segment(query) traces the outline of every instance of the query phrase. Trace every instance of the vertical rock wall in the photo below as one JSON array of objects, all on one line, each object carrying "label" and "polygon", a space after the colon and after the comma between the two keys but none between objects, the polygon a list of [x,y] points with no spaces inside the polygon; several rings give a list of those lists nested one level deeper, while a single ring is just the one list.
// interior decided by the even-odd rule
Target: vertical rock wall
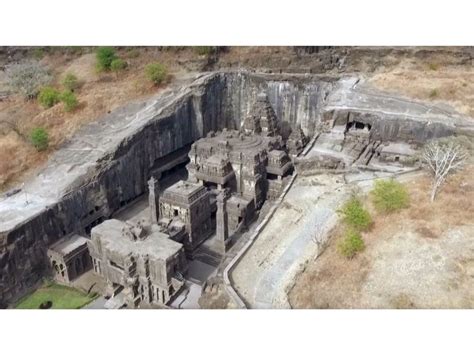
[{"label": "vertical rock wall", "polygon": [[325,100],[333,86],[331,78],[324,78],[316,79],[309,77],[300,76],[291,78],[284,75],[271,79],[261,75],[253,74],[234,73],[226,75],[224,79],[227,83],[226,101],[227,103],[226,107],[227,116],[232,118],[235,126],[239,128],[244,117],[249,114],[251,108],[259,93],[266,92],[279,120],[290,123],[293,128],[299,123],[305,134],[309,136],[314,134],[316,126],[320,120],[321,113],[324,106]]}]

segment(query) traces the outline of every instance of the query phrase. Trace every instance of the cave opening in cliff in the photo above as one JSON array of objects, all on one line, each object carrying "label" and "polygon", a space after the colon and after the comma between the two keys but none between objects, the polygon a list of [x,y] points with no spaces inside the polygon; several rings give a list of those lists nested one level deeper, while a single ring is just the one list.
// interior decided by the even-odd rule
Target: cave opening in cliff
[{"label": "cave opening in cliff", "polygon": [[370,124],[366,124],[362,122],[358,121],[351,121],[346,124],[346,131],[353,130],[362,130],[366,129],[366,130],[370,131],[372,127]]}]

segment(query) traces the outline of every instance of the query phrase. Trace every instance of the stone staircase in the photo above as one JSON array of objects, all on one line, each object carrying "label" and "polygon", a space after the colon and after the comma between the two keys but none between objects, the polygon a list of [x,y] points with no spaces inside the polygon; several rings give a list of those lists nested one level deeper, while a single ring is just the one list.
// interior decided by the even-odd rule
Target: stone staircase
[{"label": "stone staircase", "polygon": [[381,141],[375,141],[370,143],[369,143],[354,163],[355,166],[361,166],[359,165],[365,166],[369,164],[377,148],[381,145]]}]

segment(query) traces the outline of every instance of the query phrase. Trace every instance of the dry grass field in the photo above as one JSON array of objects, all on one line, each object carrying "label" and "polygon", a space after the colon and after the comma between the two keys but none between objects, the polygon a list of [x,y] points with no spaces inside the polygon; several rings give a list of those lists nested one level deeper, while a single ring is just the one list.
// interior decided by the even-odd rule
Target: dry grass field
[{"label": "dry grass field", "polygon": [[374,217],[373,228],[368,232],[362,234],[366,246],[365,250],[354,258],[349,260],[340,255],[336,247],[341,237],[342,228],[331,231],[333,235],[327,248],[319,258],[307,266],[306,270],[299,276],[288,297],[293,308],[455,308],[474,307],[474,179],[474,166],[471,164],[462,171],[452,176],[439,194],[434,203],[429,202],[429,189],[430,181],[427,175],[406,184],[411,202],[410,207],[393,214],[384,215],[375,213],[367,199],[365,202]]},{"label": "dry grass field", "polygon": [[404,59],[394,66],[381,68],[368,79],[374,86],[385,91],[407,97],[440,104],[446,104],[451,106],[460,112],[474,119],[474,70],[472,65],[455,65],[449,64],[449,59],[445,54],[422,60]]},{"label": "dry grass field", "polygon": [[[127,49],[123,48],[117,51],[118,55],[128,62],[128,68],[121,73],[97,73],[95,53],[92,49],[86,49],[84,54],[55,51],[46,55],[39,61],[50,69],[54,78],[52,86],[62,90],[61,81],[67,73],[72,73],[79,79],[80,87],[75,92],[80,105],[72,112],[65,112],[62,102],[48,109],[42,108],[36,100],[26,101],[19,95],[12,95],[0,102],[0,121],[15,122],[21,135],[12,130],[9,124],[0,124],[0,192],[26,179],[41,167],[51,153],[57,149],[83,125],[94,120],[115,109],[135,100],[148,97],[160,91],[166,84],[156,87],[146,78],[144,69],[147,64],[158,61],[166,65],[170,74],[170,81],[188,69],[179,63],[201,63],[205,60],[191,49],[178,51],[160,51],[154,48]],[[37,152],[27,139],[32,128],[40,126],[48,130],[50,145],[47,151]]]}]

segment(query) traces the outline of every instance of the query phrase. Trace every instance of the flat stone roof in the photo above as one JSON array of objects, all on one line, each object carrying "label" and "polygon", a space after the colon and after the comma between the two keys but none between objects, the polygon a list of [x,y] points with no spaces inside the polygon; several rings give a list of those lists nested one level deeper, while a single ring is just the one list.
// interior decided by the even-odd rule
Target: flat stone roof
[{"label": "flat stone roof", "polygon": [[413,150],[409,144],[401,142],[397,142],[395,143],[391,143],[387,145],[382,147],[381,152],[390,154],[409,155],[413,155],[417,153],[414,149]]},{"label": "flat stone roof", "polygon": [[281,150],[272,150],[268,152],[269,157],[270,156],[273,156],[279,158],[284,157],[286,154],[287,153]]},{"label": "flat stone roof", "polygon": [[234,208],[239,208],[243,206],[246,207],[249,203],[253,201],[252,199],[246,198],[242,196],[235,195],[231,195],[231,196],[227,201],[227,206],[231,208],[236,207]]},{"label": "flat stone roof", "polygon": [[208,147],[218,147],[221,143],[227,142],[230,151],[239,152],[245,152],[254,151],[257,153],[263,149],[267,149],[270,142],[278,138],[275,137],[268,137],[257,135],[247,135],[235,130],[227,130],[223,131],[217,132],[213,136],[209,136],[202,138],[195,143],[197,147],[203,146]]},{"label": "flat stone roof", "polygon": [[228,164],[229,162],[229,161],[226,157],[219,154],[215,154],[213,155],[212,155],[205,160],[206,164],[217,166],[223,166]]},{"label": "flat stone roof", "polygon": [[167,234],[160,232],[153,228],[151,232],[145,239],[133,241],[122,233],[123,228],[129,228],[129,224],[115,219],[111,219],[105,221],[92,229],[93,239],[98,235],[104,249],[123,255],[127,255],[130,253],[137,255],[148,255],[151,259],[166,260],[172,257],[182,249],[183,245],[170,239]]},{"label": "flat stone roof", "polygon": [[188,181],[181,180],[171,186],[165,190],[163,197],[169,197],[165,195],[172,194],[188,197],[189,196],[193,195],[203,189],[205,189],[205,187],[198,183],[196,183]]},{"label": "flat stone roof", "polygon": [[87,244],[88,239],[82,236],[78,235],[73,235],[72,237],[68,238],[64,238],[53,244],[49,249],[50,249],[64,256],[66,256],[71,253]]}]

